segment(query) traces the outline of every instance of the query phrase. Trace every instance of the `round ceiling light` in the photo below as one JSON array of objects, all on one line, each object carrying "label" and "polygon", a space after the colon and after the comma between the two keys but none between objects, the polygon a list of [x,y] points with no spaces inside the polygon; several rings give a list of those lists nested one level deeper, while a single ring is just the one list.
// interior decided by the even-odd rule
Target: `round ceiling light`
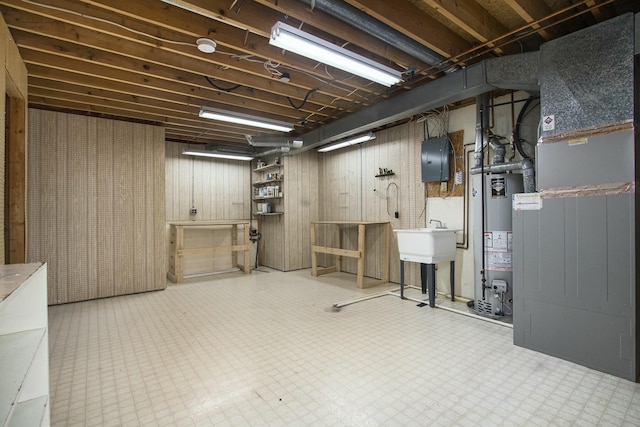
[{"label": "round ceiling light", "polygon": [[207,53],[211,53],[215,52],[217,46],[216,42],[208,38],[199,38],[196,42],[197,48],[202,52]]}]

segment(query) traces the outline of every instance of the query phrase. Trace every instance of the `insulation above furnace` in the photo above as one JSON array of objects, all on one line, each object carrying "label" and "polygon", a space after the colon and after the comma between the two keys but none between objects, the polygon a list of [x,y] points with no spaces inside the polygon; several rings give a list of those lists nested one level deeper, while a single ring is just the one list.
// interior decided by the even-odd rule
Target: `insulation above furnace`
[{"label": "insulation above furnace", "polygon": [[634,15],[630,13],[546,43],[541,47],[541,57],[542,63],[540,81],[543,135],[548,136],[580,129],[590,128],[633,119],[634,111],[634,99],[632,90],[634,83]]}]

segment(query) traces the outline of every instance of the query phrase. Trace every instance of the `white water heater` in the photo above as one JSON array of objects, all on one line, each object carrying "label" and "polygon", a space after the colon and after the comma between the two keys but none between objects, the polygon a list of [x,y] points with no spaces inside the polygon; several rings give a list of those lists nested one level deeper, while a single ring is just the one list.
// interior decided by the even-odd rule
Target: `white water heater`
[{"label": "white water heater", "polygon": [[[477,314],[494,318],[499,318],[512,315],[513,284],[512,245],[512,206],[513,194],[523,193],[523,182],[522,175],[518,173],[476,175],[473,179],[474,219],[474,271],[475,291],[474,310]],[[481,185],[484,178],[484,228],[482,224],[483,216],[482,190]],[[482,279],[483,255],[484,253],[484,283]]]}]

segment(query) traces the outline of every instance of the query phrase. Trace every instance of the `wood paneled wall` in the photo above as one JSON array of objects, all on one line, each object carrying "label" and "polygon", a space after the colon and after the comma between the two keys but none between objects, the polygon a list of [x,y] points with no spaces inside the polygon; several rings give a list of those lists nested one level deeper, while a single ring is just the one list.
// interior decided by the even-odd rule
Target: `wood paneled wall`
[{"label": "wood paneled wall", "polygon": [[[181,153],[187,148],[185,144],[166,142],[165,148],[166,154],[166,223],[177,221],[201,221],[246,220],[251,218],[251,162],[188,156]],[[235,267],[230,253],[213,255],[191,256],[185,258],[185,275],[205,274],[228,270]],[[190,247],[202,247],[231,244],[231,237],[228,230],[206,230],[198,229],[185,233],[185,246]],[[197,215],[190,215],[190,210],[194,206],[197,210]],[[242,242],[243,230],[239,229],[239,238]],[[169,227],[167,223],[166,232],[168,242]]]},{"label": "wood paneled wall", "polygon": [[54,304],[162,289],[166,287],[166,253],[164,183],[164,131],[161,127],[40,110],[29,109],[28,170],[28,262],[45,261],[49,264],[49,303]]},{"label": "wood paneled wall", "polygon": [[310,221],[318,220],[319,203],[318,196],[318,154],[314,149],[298,155],[286,157],[285,188],[285,234],[286,244],[284,248],[285,271],[311,267],[310,228]]},{"label": "wood paneled wall", "polygon": [[[375,140],[353,147],[319,155],[319,194],[320,220],[371,221],[390,221],[392,229],[426,227],[425,213],[426,199],[424,185],[421,181],[421,142],[424,138],[424,124],[412,122],[376,133]],[[382,253],[380,231],[370,227],[366,242],[367,254],[365,275],[377,278],[381,277],[380,258]],[[396,237],[391,235],[391,280],[399,283],[399,256]],[[341,236],[343,246],[352,249],[357,248],[356,228],[345,228]],[[419,264],[407,263],[405,271],[407,284],[419,285]],[[343,259],[343,271],[356,272],[356,261]],[[377,177],[380,168],[390,169],[395,173],[391,176]],[[328,230],[319,237],[331,243],[333,230]],[[331,260],[325,258],[320,260],[325,265],[333,264]],[[397,210],[399,218],[394,218]]]},{"label": "wood paneled wall", "polygon": [[[251,218],[251,186],[250,177],[251,169],[250,162],[199,157],[183,155],[182,152],[187,148],[185,144],[166,142],[166,221],[190,221],[240,220]],[[190,215],[190,210],[193,206],[197,208],[198,214],[194,216]]]}]

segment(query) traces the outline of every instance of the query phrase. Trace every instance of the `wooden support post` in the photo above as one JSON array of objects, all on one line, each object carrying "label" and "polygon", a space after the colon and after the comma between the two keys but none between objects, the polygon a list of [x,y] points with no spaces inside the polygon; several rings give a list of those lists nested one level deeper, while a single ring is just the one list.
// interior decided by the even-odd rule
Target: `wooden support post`
[{"label": "wooden support post", "polygon": [[[236,246],[238,242],[238,228],[237,224],[233,224],[231,228],[231,244],[232,246]],[[238,259],[237,252],[233,251],[235,252],[232,252],[232,265],[234,266],[238,266]]]},{"label": "wooden support post", "polygon": [[310,229],[310,234],[311,252],[312,272],[312,276],[317,277],[318,275],[317,253],[314,249],[314,245],[315,247],[317,242],[316,231],[316,224],[311,222]]}]

